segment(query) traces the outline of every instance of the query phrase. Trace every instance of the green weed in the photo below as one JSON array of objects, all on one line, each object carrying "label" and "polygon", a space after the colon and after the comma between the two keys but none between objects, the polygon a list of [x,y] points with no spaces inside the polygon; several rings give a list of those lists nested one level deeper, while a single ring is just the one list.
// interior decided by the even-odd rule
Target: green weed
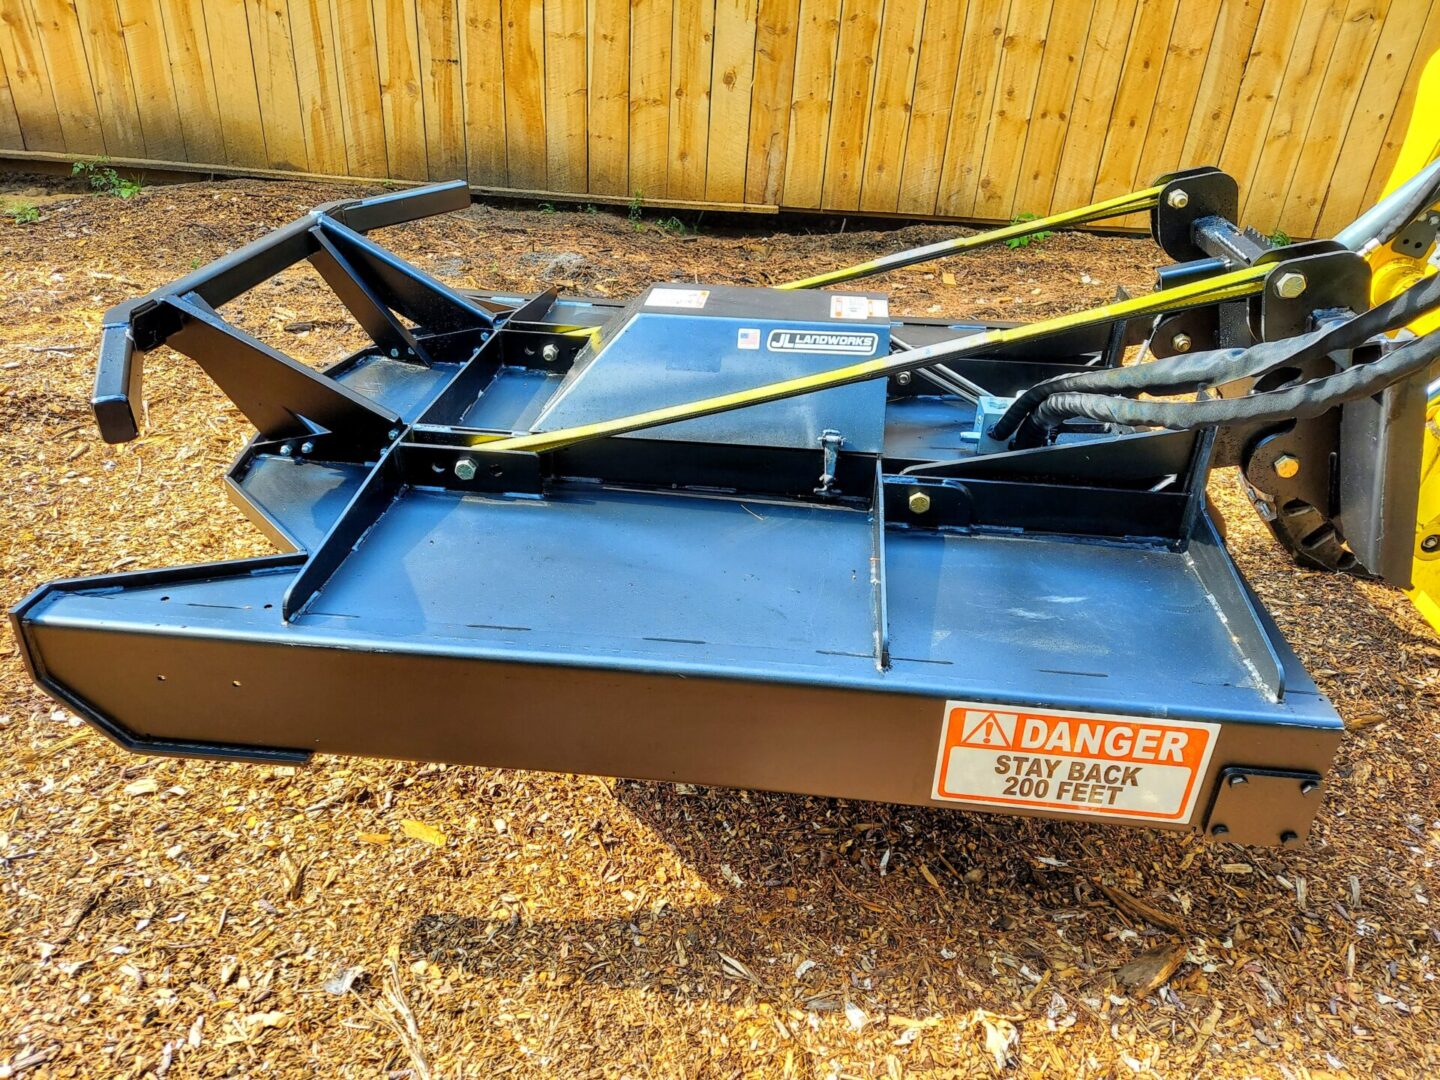
[{"label": "green weed", "polygon": [[[1012,250],[1028,247],[1032,245],[1039,245],[1054,236],[1054,232],[1049,230],[1043,230],[1028,235],[1013,237],[1004,241],[1005,245]],[[1012,220],[1012,225],[1037,220],[1039,216],[1033,213],[1022,213],[1015,216]]]},{"label": "green weed", "polygon": [[142,190],[142,182],[120,176],[115,169],[108,165],[109,158],[101,157],[94,160],[73,162],[72,174],[86,179],[91,189],[100,193],[128,200]]}]

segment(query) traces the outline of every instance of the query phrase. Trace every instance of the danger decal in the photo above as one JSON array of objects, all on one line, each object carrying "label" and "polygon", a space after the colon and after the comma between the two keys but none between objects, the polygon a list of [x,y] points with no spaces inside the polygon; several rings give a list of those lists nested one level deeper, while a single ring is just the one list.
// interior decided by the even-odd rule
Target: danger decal
[{"label": "danger decal", "polygon": [[941,801],[1039,809],[1054,812],[1181,822],[1190,818],[1219,730],[1219,724],[1086,713],[1067,713],[952,700],[946,704],[932,797]]}]

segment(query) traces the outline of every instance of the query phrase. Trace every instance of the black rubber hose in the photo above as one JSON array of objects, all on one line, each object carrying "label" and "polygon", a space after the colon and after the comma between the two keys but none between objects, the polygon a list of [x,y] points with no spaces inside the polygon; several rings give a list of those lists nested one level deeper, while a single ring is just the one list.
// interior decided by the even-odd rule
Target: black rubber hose
[{"label": "black rubber hose", "polygon": [[1032,420],[1038,425],[1052,427],[1074,417],[1112,424],[1161,427],[1179,431],[1238,422],[1301,419],[1317,416],[1340,404],[1377,393],[1396,382],[1423,370],[1440,357],[1440,329],[1403,345],[1370,364],[1358,364],[1340,372],[1296,386],[1237,398],[1181,402],[1162,402],[1083,393],[1061,393],[1050,396],[1036,410]]},{"label": "black rubber hose", "polygon": [[989,432],[996,439],[1009,439],[1044,401],[1057,394],[1149,393],[1160,395],[1187,393],[1244,378],[1254,378],[1285,365],[1297,366],[1339,350],[1354,349],[1373,336],[1407,324],[1440,305],[1440,275],[1432,275],[1392,299],[1341,323],[1282,341],[1260,343],[1245,349],[1230,349],[1178,355],[1132,366],[1066,374],[1035,385],[1020,395]]}]

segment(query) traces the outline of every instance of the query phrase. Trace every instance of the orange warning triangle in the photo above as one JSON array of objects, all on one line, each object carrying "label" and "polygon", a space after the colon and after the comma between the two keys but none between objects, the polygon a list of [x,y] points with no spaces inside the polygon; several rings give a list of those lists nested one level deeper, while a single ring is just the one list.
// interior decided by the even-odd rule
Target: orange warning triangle
[{"label": "orange warning triangle", "polygon": [[1016,714],[998,713],[992,711],[966,710],[961,744],[984,747],[1008,748],[1012,745],[1018,718]]}]

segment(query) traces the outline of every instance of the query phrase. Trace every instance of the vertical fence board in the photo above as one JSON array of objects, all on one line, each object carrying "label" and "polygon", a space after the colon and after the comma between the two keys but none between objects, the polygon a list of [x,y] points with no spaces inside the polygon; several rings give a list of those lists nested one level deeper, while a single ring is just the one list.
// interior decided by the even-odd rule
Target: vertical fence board
[{"label": "vertical fence board", "polygon": [[1288,192],[1280,212],[1280,228],[1297,237],[1314,235],[1328,186],[1332,178],[1340,146],[1345,139],[1390,6],[1389,0],[1356,0],[1348,5],[1323,81],[1324,106],[1314,105],[1297,161],[1289,179]]},{"label": "vertical fence board", "polygon": [[1055,0],[1044,44],[1043,54],[1012,203],[1009,212],[1043,214],[1050,208],[1064,144],[1064,138],[1075,96],[1085,38],[1077,29],[1089,25],[1095,0]]},{"label": "vertical fence board", "polygon": [[1127,0],[1097,0],[1085,39],[1076,91],[1052,198],[1052,208],[1076,207],[1091,201],[1106,135],[1114,107],[1125,56],[1136,20],[1135,6]]},{"label": "vertical fence board", "polygon": [[1217,164],[1221,155],[1264,4],[1264,0],[1222,0],[1213,40],[1210,45],[1197,90],[1180,158],[1188,167]]},{"label": "vertical fence board", "polygon": [[295,65],[302,131],[311,171],[330,174],[343,174],[347,167],[335,42],[328,0],[289,0],[292,38],[299,56],[309,57],[312,62]]},{"label": "vertical fence board", "polygon": [[1283,80],[1291,46],[1303,13],[1303,7],[1299,0],[1263,4],[1260,20],[1245,67],[1236,102],[1220,157],[1220,167],[1237,180],[1243,199],[1253,177],[1263,149],[1263,138],[1268,127]]},{"label": "vertical fence board", "polygon": [[[1156,103],[1151,115],[1131,186],[1137,189],[1151,185],[1158,176],[1183,167],[1182,154],[1194,108],[1192,94],[1202,78],[1208,46],[1213,39],[1219,15],[1220,0],[1180,0],[1156,94]],[[1147,212],[1114,220],[1117,225],[1133,228],[1146,228],[1150,218]]]},{"label": "vertical fence board", "polygon": [[32,151],[61,151],[65,150],[64,137],[37,28],[30,8],[22,3],[0,4],[0,59],[5,65],[12,99],[16,109],[23,139],[23,148]]},{"label": "vertical fence board", "polygon": [[381,108],[391,175],[406,179],[425,180],[429,174],[415,0],[375,0],[375,32],[379,69]]},{"label": "vertical fence board", "polygon": [[815,209],[821,205],[825,166],[826,143],[831,119],[831,98],[835,75],[836,53],[840,27],[841,0],[803,0],[800,12],[790,122],[782,198],[785,205]]},{"label": "vertical fence board", "polygon": [[3,55],[0,55],[0,149],[24,149],[24,144],[13,96],[10,87],[8,72],[4,65]]},{"label": "vertical fence board", "polygon": [[98,106],[85,56],[81,30],[74,5],[66,0],[31,0],[34,12],[34,23],[43,48],[66,152],[75,155],[105,155],[106,149]]},{"label": "vertical fence board", "polygon": [[83,36],[83,61],[88,66],[107,154],[112,156],[145,157],[146,151],[139,110],[115,0],[76,0],[73,4]]},{"label": "vertical fence board", "polygon": [[1290,177],[1298,162],[1311,113],[1333,48],[1343,23],[1344,4],[1335,0],[1312,0],[1305,5],[1308,16],[1302,20],[1288,57],[1285,72],[1263,141],[1255,173],[1248,188],[1242,188],[1242,219],[1266,232],[1277,228]]},{"label": "vertical fence board", "polygon": [[822,192],[823,206],[839,209],[858,209],[863,172],[863,156],[871,109],[879,31],[880,8],[869,0],[845,0],[840,30]]},{"label": "vertical fence board", "polygon": [[587,147],[588,191],[610,195],[628,195],[629,163],[629,103],[630,47],[629,0],[590,0],[588,48],[588,143]]},{"label": "vertical fence board", "polygon": [[892,212],[897,211],[904,166],[905,147],[912,115],[922,28],[927,5],[924,0],[887,0],[877,56],[875,82],[870,113],[870,128],[865,145],[859,204],[865,210]]},{"label": "vertical fence board", "polygon": [[967,12],[936,210],[940,214],[963,217],[973,215],[993,105],[1011,0],[971,0]]},{"label": "vertical fence board", "polygon": [[500,0],[459,0],[462,92],[468,177],[472,185],[503,187],[506,182],[506,134],[502,24]]},{"label": "vertical fence board", "polygon": [[451,180],[465,177],[467,168],[460,41],[456,0],[417,0],[421,86],[427,154],[427,171],[431,180]]},{"label": "vertical fence board", "polygon": [[288,4],[283,0],[246,0],[256,84],[259,96],[267,156],[271,168],[304,171],[309,168],[298,88],[294,42],[291,34]]},{"label": "vertical fence board", "polygon": [[124,45],[133,82],[146,156],[162,160],[184,160],[187,151],[180,118],[180,111],[169,61],[163,15],[160,0],[118,0],[117,6]]},{"label": "vertical fence board", "polygon": [[756,38],[756,0],[715,0],[714,58],[710,106],[710,133],[706,167],[705,198],[710,201],[739,202],[744,201]]},{"label": "vertical fence board", "polygon": [[172,0],[164,6],[163,21],[170,72],[177,102],[179,120],[187,161],[200,163],[219,163],[225,160],[223,128],[211,61],[205,14],[200,0]]},{"label": "vertical fence board", "polygon": [[1021,3],[1012,6],[1003,40],[995,101],[977,187],[974,214],[988,218],[1009,219],[1014,211],[1015,196],[1052,11],[1048,4]]},{"label": "vertical fence board", "polygon": [[794,82],[800,0],[758,0],[753,84],[746,165],[745,198],[749,203],[780,203],[788,147],[792,92]]},{"label": "vertical fence board", "polygon": [[910,122],[904,152],[904,162],[896,209],[902,212],[927,215],[935,212],[944,159],[951,105],[953,101],[967,4],[950,0],[932,0],[927,6],[918,59]]},{"label": "vertical fence board", "polygon": [[672,8],[671,0],[631,0],[631,46],[629,100],[630,192],[642,198],[647,195],[660,198],[666,191],[669,147]]},{"label": "vertical fence board", "polygon": [[329,0],[331,23],[336,42],[340,115],[349,172],[354,175],[371,177],[388,176],[390,172],[380,91],[379,59],[371,0]]},{"label": "vertical fence board", "polygon": [[206,27],[210,69],[213,73],[224,145],[224,162],[238,166],[264,167],[268,166],[264,131],[249,38],[249,23],[244,7],[229,0],[204,0],[203,13]]},{"label": "vertical fence board", "polygon": [[[1338,153],[1315,234],[1326,237],[1334,235],[1367,208],[1371,168],[1393,160],[1393,150],[1386,152],[1385,143],[1388,129],[1397,116],[1408,121],[1404,94],[1419,76],[1418,67],[1411,77],[1412,64],[1418,60],[1421,65],[1440,44],[1440,4],[1425,0],[1397,0],[1391,7],[1341,149]],[[1413,28],[1423,27],[1418,38]]]},{"label": "vertical fence board", "polygon": [[667,179],[667,197],[696,200],[704,199],[707,158],[715,0],[674,0],[671,55],[672,73],[669,128],[669,163]]},{"label": "vertical fence board", "polygon": [[1154,110],[1155,97],[1163,72],[1164,62],[1178,5],[1174,0],[1158,0],[1152,3],[1142,3],[1128,49],[1091,197],[1097,199],[1123,194],[1133,189],[1136,183],[1141,152]]},{"label": "vertical fence board", "polygon": [[1361,203],[1362,209],[1371,205],[1380,197],[1398,156],[1409,123],[1416,110],[1427,106],[1418,99],[1417,93],[1420,76],[1430,57],[1440,46],[1440,0],[1435,0],[1421,29],[1419,41],[1407,75],[1401,97],[1387,127],[1380,155],[1373,169]]},{"label": "vertical fence board", "polygon": [[587,184],[587,97],[586,0],[544,0],[544,17],[547,156],[548,188],[562,191],[584,191]]}]

